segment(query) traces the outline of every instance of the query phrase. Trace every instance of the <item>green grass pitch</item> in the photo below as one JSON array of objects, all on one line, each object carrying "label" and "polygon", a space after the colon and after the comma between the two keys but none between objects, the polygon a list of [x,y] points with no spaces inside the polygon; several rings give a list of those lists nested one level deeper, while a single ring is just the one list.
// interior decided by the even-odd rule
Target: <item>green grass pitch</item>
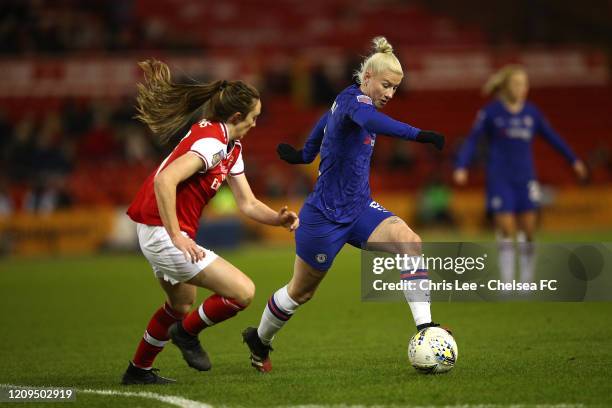
[{"label": "green grass pitch", "polygon": [[[178,379],[177,385],[122,387],[118,383],[153,311],[164,301],[145,259],[138,255],[105,255],[72,258],[12,259],[0,261],[0,384],[67,387],[176,396],[214,406],[234,407],[314,405],[409,406],[488,406],[580,404],[587,406],[612,406],[612,303],[435,303],[432,307],[435,319],[453,328],[460,354],[455,369],[446,375],[421,375],[409,366],[407,358],[407,342],[415,330],[407,304],[363,303],[360,299],[359,253],[350,247],[344,249],[312,302],[302,307],[275,340],[272,356],[274,371],[264,376],[250,368],[247,349],[241,342],[240,332],[245,326],[256,325],[269,294],[288,280],[293,262],[293,248],[251,248],[221,254],[249,275],[258,287],[253,305],[228,322],[206,330],[200,337],[213,362],[213,370],[202,374],[187,367],[175,346],[169,344],[155,362],[163,375]],[[97,407],[130,407],[177,406],[154,399],[133,396],[78,393],[76,402],[58,405]],[[208,294],[201,289],[198,301]]]}]

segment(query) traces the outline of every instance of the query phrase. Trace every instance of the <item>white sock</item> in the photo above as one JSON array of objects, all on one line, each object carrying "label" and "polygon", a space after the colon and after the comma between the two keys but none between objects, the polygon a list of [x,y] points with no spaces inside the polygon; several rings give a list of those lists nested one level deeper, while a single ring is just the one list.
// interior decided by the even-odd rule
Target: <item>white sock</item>
[{"label": "white sock", "polygon": [[500,272],[500,277],[502,282],[507,283],[511,282],[514,278],[515,272],[515,249],[513,240],[509,238],[498,237],[499,264]]},{"label": "white sock", "polygon": [[401,280],[414,283],[412,287],[403,290],[405,298],[409,305],[416,325],[432,322],[430,306],[430,297],[428,272],[424,264],[424,260],[421,256],[413,258],[419,263],[415,266],[410,267],[406,270],[401,272]]},{"label": "white sock", "polygon": [[268,301],[268,303],[265,308],[257,331],[259,337],[264,344],[270,344],[276,334],[285,324],[291,317],[295,311],[300,305],[291,298],[288,293],[287,286],[285,286],[273,294]]},{"label": "white sock", "polygon": [[527,241],[526,236],[523,232],[519,233],[517,238],[519,251],[519,258],[520,276],[521,282],[534,282],[535,272],[535,244],[531,241]]}]

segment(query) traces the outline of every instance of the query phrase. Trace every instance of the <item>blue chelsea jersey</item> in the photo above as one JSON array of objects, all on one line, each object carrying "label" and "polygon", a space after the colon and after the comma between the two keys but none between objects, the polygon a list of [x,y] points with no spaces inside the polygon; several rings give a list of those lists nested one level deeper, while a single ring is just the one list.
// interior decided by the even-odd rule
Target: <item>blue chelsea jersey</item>
[{"label": "blue chelsea jersey", "polygon": [[527,101],[520,112],[514,113],[508,111],[501,101],[497,100],[490,103],[479,112],[474,125],[464,144],[459,151],[456,162],[456,168],[467,168],[473,156],[478,142],[484,135],[487,139],[489,146],[487,162],[487,182],[504,181],[512,181],[521,182],[536,179],[536,174],[533,159],[532,143],[536,135],[540,135],[565,157],[571,164],[577,159],[574,153],[553,129],[535,106]]},{"label": "blue chelsea jersey", "polygon": [[306,142],[302,153],[305,162],[309,163],[320,153],[319,175],[313,192],[306,198],[306,203],[318,207],[330,221],[341,223],[353,222],[366,207],[371,199],[369,180],[370,162],[378,133],[410,140],[416,139],[419,129],[395,120],[377,111],[369,97],[363,94],[356,84],[347,88],[337,96],[330,110],[324,114],[315,127]]}]

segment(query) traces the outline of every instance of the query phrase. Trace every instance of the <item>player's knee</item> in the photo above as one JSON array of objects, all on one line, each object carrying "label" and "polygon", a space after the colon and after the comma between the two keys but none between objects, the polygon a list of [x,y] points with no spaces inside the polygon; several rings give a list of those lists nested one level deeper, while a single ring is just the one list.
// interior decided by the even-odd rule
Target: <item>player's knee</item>
[{"label": "player's knee", "polygon": [[245,308],[249,306],[253,299],[255,295],[255,287],[254,283],[250,280],[245,280],[247,281],[241,283],[240,288],[237,289],[236,294],[233,298],[235,299],[237,303],[238,303]]},{"label": "player's knee", "polygon": [[183,301],[179,302],[169,302],[172,309],[174,311],[182,315],[185,315],[190,312],[192,307],[194,303],[194,301]]},{"label": "player's knee", "polygon": [[395,242],[400,246],[395,252],[402,253],[408,253],[410,254],[419,253],[420,255],[421,251],[422,241],[420,236],[408,228],[403,228],[399,230],[398,229]]}]

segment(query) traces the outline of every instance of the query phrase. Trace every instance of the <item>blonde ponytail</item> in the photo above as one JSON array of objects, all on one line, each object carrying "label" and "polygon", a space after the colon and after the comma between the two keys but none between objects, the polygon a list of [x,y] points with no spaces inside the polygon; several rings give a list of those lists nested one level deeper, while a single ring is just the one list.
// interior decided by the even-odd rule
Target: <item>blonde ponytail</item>
[{"label": "blonde ponytail", "polygon": [[490,76],[482,88],[483,95],[488,96],[495,96],[499,94],[505,87],[510,77],[516,73],[521,72],[525,72],[524,67],[520,65],[516,65],[506,65]]}]

